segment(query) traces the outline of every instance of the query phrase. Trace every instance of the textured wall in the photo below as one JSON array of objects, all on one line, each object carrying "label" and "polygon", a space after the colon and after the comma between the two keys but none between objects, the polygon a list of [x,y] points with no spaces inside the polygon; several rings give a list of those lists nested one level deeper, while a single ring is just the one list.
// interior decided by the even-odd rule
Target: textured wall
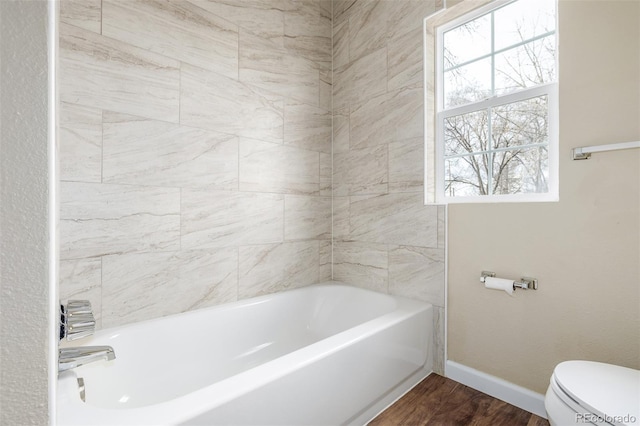
[{"label": "textured wall", "polygon": [[89,298],[104,328],[323,281],[331,278],[331,2],[308,0],[153,1],[66,0],[61,3],[60,60],[61,126],[61,298]]},{"label": "textured wall", "polygon": [[333,239],[334,279],[375,290],[428,301],[436,307],[436,345],[435,370],[442,372],[444,349],[444,211],[442,207],[424,205],[423,190],[423,126],[423,19],[442,6],[439,1],[414,1],[335,0],[333,8],[333,188]]},{"label": "textured wall", "polygon": [[48,142],[47,138],[48,108],[47,2],[43,1],[0,1],[0,223],[0,364],[0,425],[46,425],[49,419],[48,396],[48,315],[49,279],[48,184]]},{"label": "textured wall", "polygon": [[[449,209],[449,358],[538,392],[544,392],[555,364],[568,359],[588,359],[640,369],[640,150],[595,153],[589,161],[570,160],[570,149],[574,147],[638,140],[640,136],[640,33],[640,1],[559,1],[560,199],[559,203],[526,203],[467,205],[452,205]],[[491,270],[505,277],[533,276],[539,279],[539,291],[518,294],[512,298],[503,293],[485,290],[477,281],[481,270]]]}]

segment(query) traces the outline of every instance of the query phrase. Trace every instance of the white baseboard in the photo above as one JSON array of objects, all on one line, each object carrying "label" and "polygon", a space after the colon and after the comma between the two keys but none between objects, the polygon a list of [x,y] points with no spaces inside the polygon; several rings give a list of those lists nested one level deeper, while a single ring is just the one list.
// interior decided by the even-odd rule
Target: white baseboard
[{"label": "white baseboard", "polygon": [[546,419],[547,415],[544,405],[544,395],[532,391],[499,378],[471,368],[447,359],[445,367],[445,373],[446,377],[482,392]]}]

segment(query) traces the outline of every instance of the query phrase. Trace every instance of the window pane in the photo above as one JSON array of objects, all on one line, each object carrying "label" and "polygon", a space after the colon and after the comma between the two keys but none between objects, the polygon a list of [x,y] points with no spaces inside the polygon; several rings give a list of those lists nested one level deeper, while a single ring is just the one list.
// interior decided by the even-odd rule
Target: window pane
[{"label": "window pane", "polygon": [[500,50],[521,42],[546,33],[555,30],[555,0],[520,0],[494,11],[495,50]]},{"label": "window pane", "polygon": [[473,153],[488,150],[488,115],[486,110],[450,117],[445,119],[444,152],[444,156]]},{"label": "window pane", "polygon": [[496,152],[494,156],[493,165],[493,194],[543,193],[548,192],[548,148],[546,146],[520,150]]},{"label": "window pane", "polygon": [[445,160],[445,196],[469,196],[486,195],[488,186],[487,182],[489,157],[487,153],[479,155],[474,155],[450,158]]},{"label": "window pane", "polygon": [[493,108],[491,117],[492,125],[492,133],[493,147],[497,149],[533,144],[543,143],[547,143],[548,139],[548,114],[547,95],[503,105]]},{"label": "window pane", "polygon": [[487,14],[444,33],[444,68],[447,69],[490,53],[491,49],[491,15]]},{"label": "window pane", "polygon": [[499,95],[549,82],[556,81],[555,58],[555,34],[503,52],[495,56],[495,93]]},{"label": "window pane", "polygon": [[491,58],[487,58],[473,62],[462,67],[451,70],[444,73],[444,105],[445,109],[485,99],[491,95]]}]

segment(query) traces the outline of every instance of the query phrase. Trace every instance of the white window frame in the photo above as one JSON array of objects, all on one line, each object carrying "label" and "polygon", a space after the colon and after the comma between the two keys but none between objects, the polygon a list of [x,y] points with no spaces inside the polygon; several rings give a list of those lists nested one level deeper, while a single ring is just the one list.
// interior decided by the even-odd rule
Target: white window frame
[{"label": "white window frame", "polygon": [[[436,66],[435,71],[436,95],[435,121],[436,125],[435,140],[436,151],[435,156],[436,171],[435,184],[435,201],[439,204],[462,203],[526,202],[550,202],[559,200],[559,130],[558,121],[559,113],[558,90],[558,45],[557,4],[556,5],[556,17],[555,36],[556,50],[555,61],[556,81],[513,92],[503,95],[497,95],[478,101],[444,110],[444,99],[443,80],[444,74],[443,35],[447,31],[515,1],[507,1],[495,1],[452,20],[438,27],[435,43]],[[453,197],[445,195],[444,144],[444,118],[475,111],[488,110],[493,107],[520,101],[540,96],[547,96],[548,116],[548,193],[497,194],[474,196],[457,196]],[[501,149],[488,151],[497,152]],[[490,54],[495,55],[496,51]]]}]

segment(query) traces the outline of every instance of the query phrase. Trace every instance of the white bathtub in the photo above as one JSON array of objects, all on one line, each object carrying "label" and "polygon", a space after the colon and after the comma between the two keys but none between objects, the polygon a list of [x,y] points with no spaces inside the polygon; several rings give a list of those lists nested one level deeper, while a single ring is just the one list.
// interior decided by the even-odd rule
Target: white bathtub
[{"label": "white bathtub", "polygon": [[[109,345],[115,349],[115,361],[101,361],[60,374],[57,401],[58,423],[62,425],[219,425],[321,425],[364,424],[428,374],[432,366],[432,308],[429,304],[390,296],[336,283],[326,283],[121,327],[103,330],[81,342],[85,345]],[[80,399],[77,377],[85,379],[86,403]]]}]

